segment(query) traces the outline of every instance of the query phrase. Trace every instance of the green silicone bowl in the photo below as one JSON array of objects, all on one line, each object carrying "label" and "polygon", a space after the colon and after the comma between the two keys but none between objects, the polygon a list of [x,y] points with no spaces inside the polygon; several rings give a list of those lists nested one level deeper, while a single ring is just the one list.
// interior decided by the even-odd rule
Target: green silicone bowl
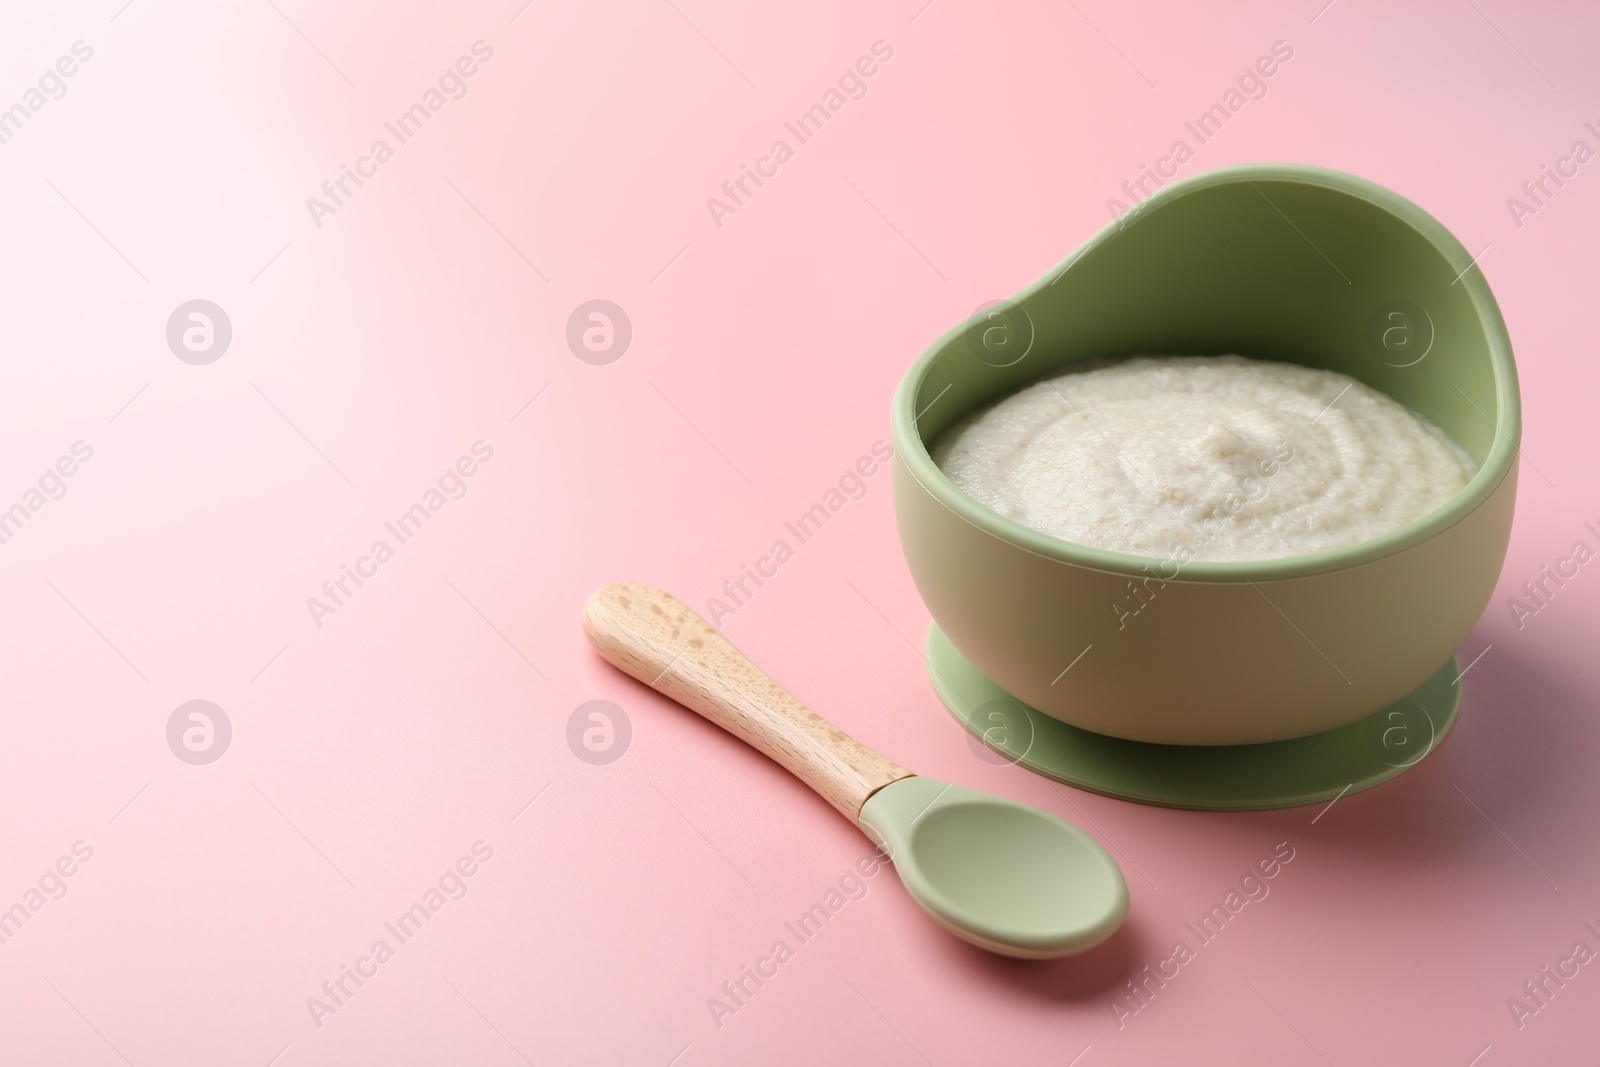
[{"label": "green silicone bowl", "polygon": [[[1241,745],[1309,736],[1354,722],[1413,691],[1442,668],[1481,616],[1502,566],[1512,520],[1520,423],[1518,388],[1509,338],[1491,291],[1466,250],[1436,219],[1390,190],[1347,174],[1296,165],[1250,165],[1210,171],[1166,186],[1103,229],[1068,259],[1010,300],[979,312],[938,339],[910,367],[893,400],[895,510],[909,570],[939,629],[971,664],[1017,700],[1074,726],[1118,738],[1175,745]],[[1447,430],[1477,460],[1479,472],[1448,505],[1387,536],[1337,550],[1265,561],[1164,561],[1070,543],[1009,520],[959,491],[932,462],[927,445],[962,415],[1072,361],[1142,353],[1239,354],[1341,371],[1395,398]]]}]

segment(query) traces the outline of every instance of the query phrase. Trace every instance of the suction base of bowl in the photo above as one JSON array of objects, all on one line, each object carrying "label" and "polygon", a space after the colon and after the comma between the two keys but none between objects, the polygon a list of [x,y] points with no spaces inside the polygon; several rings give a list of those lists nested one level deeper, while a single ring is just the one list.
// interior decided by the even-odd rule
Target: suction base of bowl
[{"label": "suction base of bowl", "polygon": [[1408,696],[1355,723],[1312,736],[1261,744],[1228,746],[1183,746],[1152,744],[1116,738],[1079,729],[1028,706],[1005,692],[968,661],[934,624],[928,633],[927,654],[934,689],[955,718],[968,730],[981,757],[996,763],[1015,763],[1053,779],[1104,795],[1146,804],[1200,810],[1254,810],[1290,807],[1327,801],[1380,784],[1415,765],[1438,746],[1455,722],[1460,698],[1459,671],[1453,658]]}]

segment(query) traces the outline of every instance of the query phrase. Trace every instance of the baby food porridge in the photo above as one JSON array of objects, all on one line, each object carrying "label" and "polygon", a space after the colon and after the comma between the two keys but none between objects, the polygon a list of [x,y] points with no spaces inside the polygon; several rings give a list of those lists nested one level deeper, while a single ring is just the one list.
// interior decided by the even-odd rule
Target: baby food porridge
[{"label": "baby food porridge", "polygon": [[957,486],[989,508],[1036,530],[1079,544],[1161,558],[1245,561],[1314,553],[1369,540],[1421,518],[1457,494],[1476,470],[1471,457],[1445,432],[1386,395],[1335,371],[1229,356],[1144,356],[1082,364],[1040,380],[964,418],[933,443],[932,458]]}]

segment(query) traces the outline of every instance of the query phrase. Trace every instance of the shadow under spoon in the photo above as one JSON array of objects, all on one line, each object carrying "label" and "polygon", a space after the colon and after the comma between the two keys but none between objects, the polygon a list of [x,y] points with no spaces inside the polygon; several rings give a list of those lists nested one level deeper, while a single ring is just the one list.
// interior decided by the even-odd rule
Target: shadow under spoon
[{"label": "shadow under spoon", "polygon": [[583,609],[583,628],[590,642],[608,662],[745,741],[797,776],[860,828],[889,855],[910,895],[939,923],[963,939],[1000,954],[1026,958],[1052,958],[1080,953],[1107,939],[1123,921],[1129,904],[1126,884],[1114,859],[1086,833],[1053,814],[1007,799],[916,775],[843,733],[801,703],[760,670],[693,610],[661,590],[637,583],[613,583],[594,592]]}]

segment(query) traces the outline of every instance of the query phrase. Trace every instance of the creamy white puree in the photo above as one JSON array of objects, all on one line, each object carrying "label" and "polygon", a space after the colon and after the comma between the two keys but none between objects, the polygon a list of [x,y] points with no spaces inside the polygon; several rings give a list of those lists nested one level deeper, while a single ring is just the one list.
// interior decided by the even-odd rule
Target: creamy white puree
[{"label": "creamy white puree", "polygon": [[1145,356],[1083,364],[1033,383],[960,421],[933,443],[932,458],[957,486],[984,505],[1035,530],[1081,544],[1166,559],[1253,560],[1314,553],[1366,541],[1415,521],[1450,500],[1476,471],[1471,457],[1443,431],[1394,400],[1343,374],[1296,365],[1227,356]]}]

